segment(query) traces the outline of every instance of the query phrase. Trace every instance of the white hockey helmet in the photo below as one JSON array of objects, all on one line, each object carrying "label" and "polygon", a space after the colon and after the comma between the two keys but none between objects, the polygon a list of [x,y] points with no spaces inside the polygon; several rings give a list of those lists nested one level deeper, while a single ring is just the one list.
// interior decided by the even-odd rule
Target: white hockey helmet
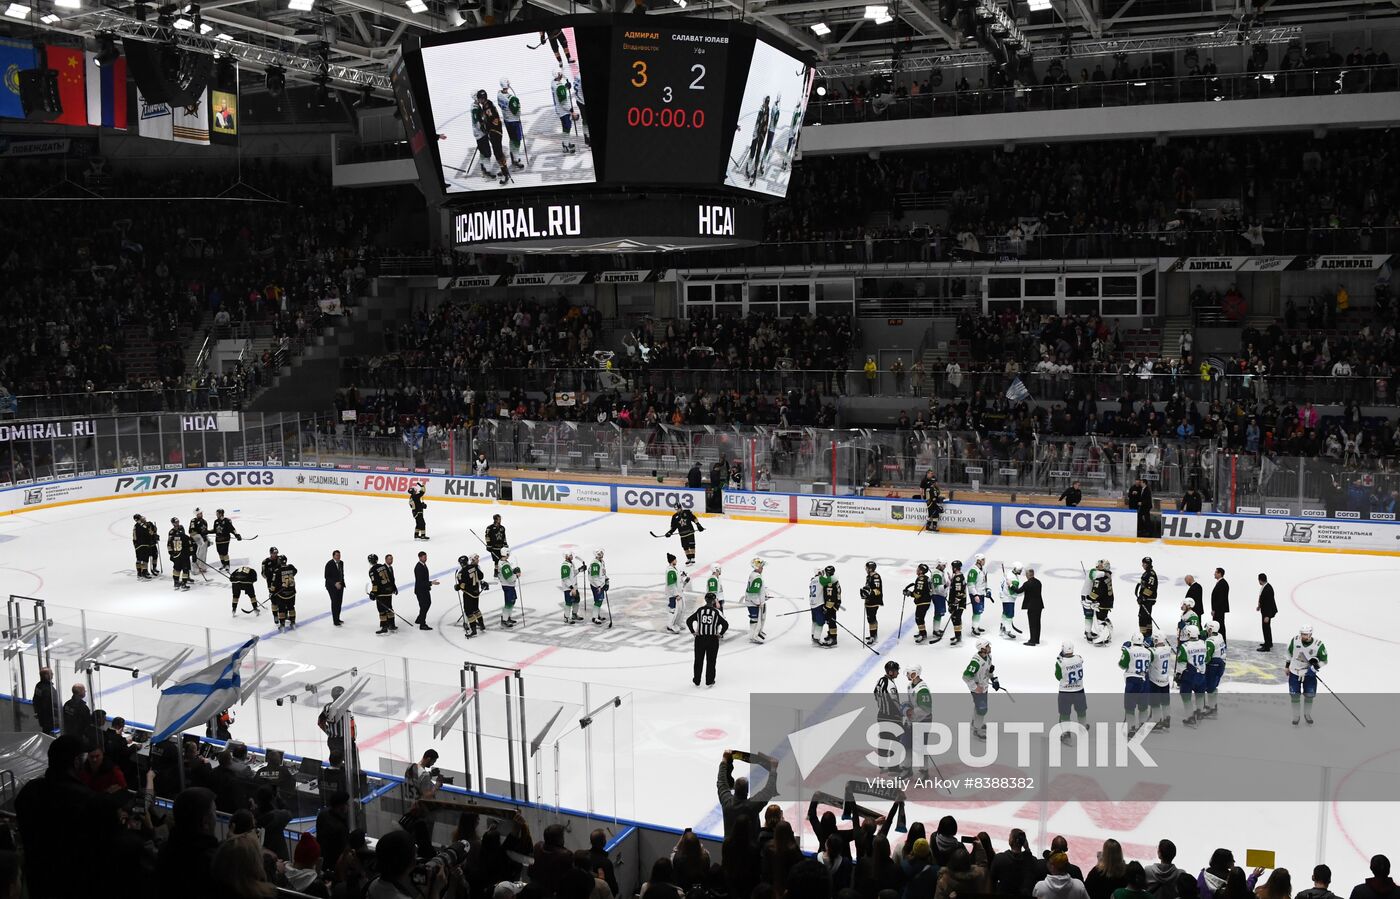
[{"label": "white hockey helmet", "polygon": [[1154,647],[1158,647],[1167,645],[1167,642],[1163,634],[1154,634],[1152,640],[1152,644]]},{"label": "white hockey helmet", "polygon": [[1183,599],[1180,607],[1183,611],[1190,610],[1194,611],[1194,604],[1192,600],[1188,599]]},{"label": "white hockey helmet", "polygon": [[1198,639],[1200,635],[1198,626],[1192,625],[1188,625],[1184,630],[1185,639],[1190,640]]},{"label": "white hockey helmet", "polygon": [[501,91],[509,91],[511,88],[511,83],[509,79],[510,78],[502,77],[499,82]]},{"label": "white hockey helmet", "polygon": [[1074,643],[1066,641],[1061,644],[1060,655],[1064,657],[1073,656],[1075,651]]},{"label": "white hockey helmet", "polygon": [[1015,561],[1011,563],[1010,569],[1015,573],[1020,573],[1023,569],[1023,564],[1019,561]]},{"label": "white hockey helmet", "polygon": [[595,558],[601,561],[604,557],[604,550],[601,548],[595,551]]},{"label": "white hockey helmet", "polygon": [[565,551],[562,557],[566,560],[573,560],[573,553],[569,551]]},{"label": "white hockey helmet", "polygon": [[977,650],[979,654],[985,652],[990,653],[992,645],[990,641],[985,639],[983,639],[978,641],[977,646]]},{"label": "white hockey helmet", "polygon": [[557,82],[565,80],[565,75],[563,69],[557,69],[554,74],[553,80]]},{"label": "white hockey helmet", "polygon": [[1313,627],[1310,625],[1306,625],[1300,628],[1299,633],[1300,638],[1307,640],[1311,640],[1313,637]]},{"label": "white hockey helmet", "polygon": [[470,562],[473,566],[479,564],[480,558],[479,554],[473,553],[470,558]]},{"label": "white hockey helmet", "polygon": [[508,559],[510,556],[510,550],[508,546],[505,546],[500,549],[499,554],[501,559]]},{"label": "white hockey helmet", "polygon": [[947,564],[945,560],[939,558],[934,561],[934,567],[941,570],[945,568]]},{"label": "white hockey helmet", "polygon": [[1102,571],[1107,572],[1111,572],[1111,567],[1110,562],[1106,559],[1102,559],[1104,560],[1100,560],[1099,566]]},{"label": "white hockey helmet", "polygon": [[1144,635],[1139,632],[1132,635],[1129,642],[1133,646],[1142,646],[1145,644]]},{"label": "white hockey helmet", "polygon": [[722,574],[722,570],[720,565],[716,564],[711,567],[711,574],[716,577],[718,577]]},{"label": "white hockey helmet", "polygon": [[1220,629],[1218,622],[1213,620],[1206,622],[1205,627],[1207,634],[1212,635],[1218,634]]},{"label": "white hockey helmet", "polygon": [[975,560],[974,560],[976,564],[984,564],[987,559],[985,555],[980,553],[975,556]]},{"label": "white hockey helmet", "polygon": [[819,578],[824,576],[824,570],[822,566],[817,566],[814,570],[813,577]]},{"label": "white hockey helmet", "polygon": [[921,676],[921,665],[914,665],[905,669],[905,674],[911,678]]}]

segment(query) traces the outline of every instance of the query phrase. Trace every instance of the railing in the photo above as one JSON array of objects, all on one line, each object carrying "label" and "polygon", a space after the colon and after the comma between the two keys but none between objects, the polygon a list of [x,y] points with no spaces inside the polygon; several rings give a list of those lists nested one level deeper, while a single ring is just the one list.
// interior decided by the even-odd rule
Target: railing
[{"label": "railing", "polygon": [[937,92],[907,96],[889,93],[809,102],[804,124],[829,124],[1043,110],[1054,110],[1363,93],[1394,91],[1400,83],[1400,68],[1388,66],[1325,68],[1210,75],[1122,79],[996,89],[947,89]]}]

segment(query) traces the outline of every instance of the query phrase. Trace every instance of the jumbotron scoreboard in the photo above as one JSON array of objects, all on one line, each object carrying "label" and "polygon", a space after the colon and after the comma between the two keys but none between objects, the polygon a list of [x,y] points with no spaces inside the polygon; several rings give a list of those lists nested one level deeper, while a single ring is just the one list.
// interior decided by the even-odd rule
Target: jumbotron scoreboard
[{"label": "jumbotron scoreboard", "polygon": [[797,156],[799,132],[814,78],[812,60],[744,23],[655,16],[573,15],[431,38],[396,61],[393,84],[426,194],[452,211],[458,247],[485,252],[561,252],[680,249],[748,245],[762,236],[764,204],[785,196]]}]

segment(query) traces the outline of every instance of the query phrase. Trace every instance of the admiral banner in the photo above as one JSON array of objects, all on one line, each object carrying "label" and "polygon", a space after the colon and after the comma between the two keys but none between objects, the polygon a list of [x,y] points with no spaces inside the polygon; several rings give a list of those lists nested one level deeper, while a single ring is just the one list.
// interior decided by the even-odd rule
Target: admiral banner
[{"label": "admiral banner", "polygon": [[1378,255],[1362,255],[1322,255],[1310,257],[1307,262],[1308,270],[1325,271],[1377,271],[1392,257],[1388,254]]},{"label": "admiral banner", "polygon": [[476,276],[461,276],[450,278],[439,278],[439,289],[472,289],[494,287],[502,277],[498,275],[478,275]]},{"label": "admiral banner", "polygon": [[607,271],[598,273],[595,279],[596,283],[642,283],[653,279],[653,270],[631,270],[627,271]]},{"label": "admiral banner", "polygon": [[512,287],[520,287],[567,286],[580,284],[586,276],[586,272],[556,272],[552,273],[517,274],[509,277],[508,285]]}]

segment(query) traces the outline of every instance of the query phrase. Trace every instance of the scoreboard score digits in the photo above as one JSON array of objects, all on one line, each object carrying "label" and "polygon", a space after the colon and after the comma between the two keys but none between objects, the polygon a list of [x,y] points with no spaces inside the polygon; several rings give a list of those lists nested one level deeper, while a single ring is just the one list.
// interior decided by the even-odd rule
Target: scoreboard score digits
[{"label": "scoreboard score digits", "polygon": [[682,183],[708,180],[728,145],[722,135],[731,34],[723,29],[712,30],[688,21],[682,28],[653,20],[640,24],[617,25],[612,32],[609,127],[609,170],[643,182]]}]

